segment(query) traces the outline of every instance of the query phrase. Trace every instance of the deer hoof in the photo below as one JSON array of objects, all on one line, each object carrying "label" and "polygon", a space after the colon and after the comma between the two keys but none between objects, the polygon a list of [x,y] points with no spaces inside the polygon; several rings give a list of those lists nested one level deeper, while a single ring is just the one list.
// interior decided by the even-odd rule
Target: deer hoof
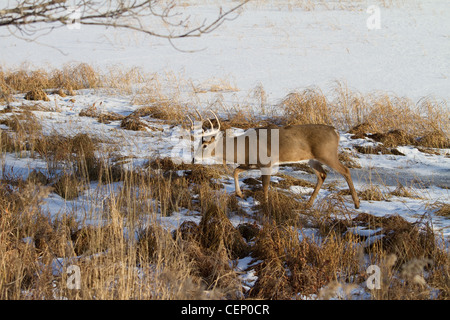
[{"label": "deer hoof", "polygon": [[239,192],[236,192],[236,196],[237,196],[243,199],[244,197],[242,193],[241,192],[237,193]]}]

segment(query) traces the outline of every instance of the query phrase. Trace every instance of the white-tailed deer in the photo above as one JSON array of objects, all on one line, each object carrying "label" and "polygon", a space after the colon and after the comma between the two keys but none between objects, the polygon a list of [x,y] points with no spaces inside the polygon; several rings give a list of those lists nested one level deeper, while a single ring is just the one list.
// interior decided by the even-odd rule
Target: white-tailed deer
[{"label": "white-tailed deer", "polygon": [[[282,127],[272,127],[249,129],[241,136],[231,136],[220,131],[220,122],[216,114],[211,111],[215,118],[218,128],[214,128],[213,123],[208,119],[211,129],[207,131],[202,129],[201,139],[193,159],[193,163],[211,157],[223,163],[234,163],[238,165],[233,174],[235,183],[235,188],[237,196],[244,197],[239,186],[238,177],[241,172],[253,169],[260,169],[262,173],[262,182],[265,199],[268,200],[268,190],[273,166],[298,162],[307,160],[317,177],[317,183],[307,205],[312,205],[327,175],[321,164],[324,164],[341,174],[345,179],[349,187],[355,208],[359,208],[359,199],[354,187],[349,169],[338,160],[338,147],[340,138],[337,130],[331,126],[319,124],[293,125]],[[195,130],[193,121],[189,118],[191,122],[191,130]],[[203,119],[197,111],[200,117],[203,127]]]}]

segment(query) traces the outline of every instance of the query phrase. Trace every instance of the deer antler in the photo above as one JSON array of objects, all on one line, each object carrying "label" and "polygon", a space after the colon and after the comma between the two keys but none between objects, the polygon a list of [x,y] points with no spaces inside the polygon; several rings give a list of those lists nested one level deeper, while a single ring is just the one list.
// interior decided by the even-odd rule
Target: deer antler
[{"label": "deer antler", "polygon": [[[209,110],[214,116],[218,124],[218,128],[214,128],[214,126],[212,122],[209,118],[207,120],[209,123],[211,127],[211,129],[207,132],[203,129],[203,125],[204,121],[203,117],[199,111],[195,108],[194,109],[198,116],[201,122],[202,132],[202,136],[208,136],[215,135],[219,132],[221,127],[219,119],[215,113],[211,110]],[[188,114],[187,117],[191,123],[191,130],[195,130],[194,122],[190,116]]]},{"label": "deer antler", "polygon": [[[216,131],[220,131],[221,126],[220,123],[219,119],[215,113],[213,112],[215,111],[209,110],[214,116],[218,124],[218,127]],[[212,127],[212,124],[210,120],[211,125]]]},{"label": "deer antler", "polygon": [[194,123],[190,116],[188,114],[187,117],[189,120],[191,124],[190,129],[193,130],[194,130]]}]

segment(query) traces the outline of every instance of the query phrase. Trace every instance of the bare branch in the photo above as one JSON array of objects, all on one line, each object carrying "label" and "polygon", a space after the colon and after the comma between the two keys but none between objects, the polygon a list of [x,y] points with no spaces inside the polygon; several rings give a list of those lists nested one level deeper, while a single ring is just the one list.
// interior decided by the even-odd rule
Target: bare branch
[{"label": "bare branch", "polygon": [[[16,7],[8,7],[0,8],[0,27],[14,28],[25,37],[31,37],[38,34],[45,29],[51,29],[71,25],[75,22],[84,25],[92,25],[128,29],[140,32],[156,37],[170,39],[193,37],[198,37],[204,34],[210,33],[218,28],[226,21],[236,19],[238,10],[251,0],[242,0],[228,10],[219,9],[218,15],[209,21],[206,17],[199,23],[193,23],[191,14],[186,14],[182,9],[178,8],[174,1],[166,0],[106,0],[102,1],[90,0],[20,0],[15,3]],[[74,10],[78,15],[74,17]]]}]

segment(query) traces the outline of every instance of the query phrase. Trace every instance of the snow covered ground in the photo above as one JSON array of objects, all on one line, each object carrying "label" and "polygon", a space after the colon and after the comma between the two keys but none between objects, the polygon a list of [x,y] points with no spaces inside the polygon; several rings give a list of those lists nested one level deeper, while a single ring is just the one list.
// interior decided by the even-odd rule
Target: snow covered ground
[{"label": "snow covered ground", "polygon": [[[448,217],[438,217],[430,213],[429,205],[436,202],[450,203],[450,149],[440,149],[438,154],[423,153],[413,146],[397,147],[405,155],[363,154],[355,151],[354,146],[371,146],[375,143],[369,139],[351,139],[351,134],[341,133],[340,150],[350,150],[352,157],[362,167],[351,170],[356,189],[363,190],[373,185],[379,186],[384,194],[395,190],[399,184],[412,190],[417,194],[417,198],[390,197],[387,201],[362,201],[359,211],[381,216],[388,214],[399,214],[410,220],[416,220],[425,217],[447,238],[450,234],[450,221]],[[190,142],[186,139],[179,139],[184,134],[181,125],[172,126],[148,117],[143,118],[154,127],[158,127],[161,131],[134,131],[120,129],[120,121],[114,121],[108,124],[100,123],[94,118],[77,116],[81,110],[101,100],[103,111],[111,111],[127,115],[136,107],[131,105],[127,98],[111,98],[85,92],[75,98],[83,101],[79,104],[70,102],[71,97],[62,98],[57,95],[51,95],[51,101],[38,103],[53,108],[55,98],[59,107],[59,112],[33,111],[41,121],[44,134],[56,133],[65,136],[74,136],[79,133],[86,133],[105,142],[103,146],[106,150],[114,145],[116,155],[129,157],[133,161],[127,165],[138,166],[153,157],[171,157],[174,161],[190,163],[190,153],[178,151]],[[92,192],[88,190],[78,200],[66,201],[53,193],[47,201],[46,208],[55,215],[70,212],[79,212],[80,218],[84,218],[86,212],[95,212],[97,204],[90,197]],[[13,154],[8,153],[3,156],[0,172],[15,176],[21,176],[25,179],[34,168],[45,173],[48,169],[45,161],[30,158],[25,155],[20,158]],[[278,172],[314,182],[316,176],[290,167],[281,167]],[[344,178],[331,170],[325,182],[335,181],[338,187],[343,189],[347,187]],[[162,219],[170,221],[171,227],[175,227],[186,219],[193,219],[189,215],[183,219],[178,212],[172,217]],[[312,188],[293,186],[290,191],[294,193],[300,193],[306,196],[312,192]],[[221,181],[226,184],[227,192],[234,193],[234,184],[231,176]],[[25,104],[34,105],[35,102],[23,100],[22,95],[18,95],[18,101],[12,103],[12,106]],[[241,181],[248,177],[259,177],[259,171],[251,171],[240,177]],[[246,204],[244,200],[239,200],[244,208],[251,208],[254,204],[254,200],[250,198]],[[319,199],[328,195],[330,191],[322,190],[319,194]],[[91,189],[96,191],[96,184],[92,183]],[[273,177],[271,181],[277,181],[278,177]],[[350,198],[347,205],[352,206]],[[7,113],[0,116],[6,117]]]}]

